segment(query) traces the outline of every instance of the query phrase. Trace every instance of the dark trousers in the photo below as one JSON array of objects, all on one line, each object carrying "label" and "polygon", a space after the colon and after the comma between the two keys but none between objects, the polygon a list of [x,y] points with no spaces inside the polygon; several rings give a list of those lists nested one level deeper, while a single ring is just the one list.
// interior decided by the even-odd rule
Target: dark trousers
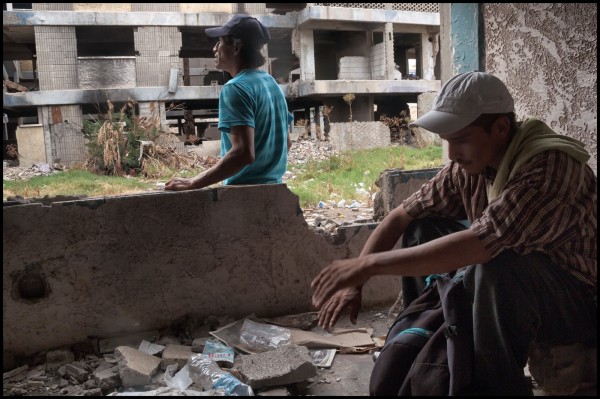
[{"label": "dark trousers", "polygon": [[[531,386],[525,378],[523,370],[528,359],[531,342],[566,345],[577,343],[596,345],[597,313],[594,291],[551,260],[547,255],[540,253],[520,255],[508,249],[486,263],[469,266],[464,277],[464,284],[472,299],[473,311],[475,362],[475,379],[478,392],[485,395],[532,395]],[[409,225],[403,236],[403,247],[418,245],[453,232],[464,230],[465,226],[456,221],[440,218],[425,218],[415,220]],[[402,278],[403,298],[406,307],[425,287],[425,277],[404,277]]]}]

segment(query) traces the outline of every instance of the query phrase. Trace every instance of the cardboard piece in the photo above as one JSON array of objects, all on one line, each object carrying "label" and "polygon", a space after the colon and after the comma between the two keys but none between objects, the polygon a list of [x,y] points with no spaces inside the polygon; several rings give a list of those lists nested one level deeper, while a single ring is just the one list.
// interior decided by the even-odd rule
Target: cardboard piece
[{"label": "cardboard piece", "polygon": [[[320,332],[304,331],[299,329],[289,328],[291,332],[291,343],[304,346],[310,349],[321,349],[332,348],[336,349],[347,348],[362,348],[359,351],[363,353],[369,349],[377,346],[371,337],[373,330],[372,328],[361,328],[345,329],[337,328],[328,333],[322,330]],[[248,347],[241,342],[240,337],[241,328],[245,319],[249,318],[256,322],[264,322],[253,314],[245,318],[238,320],[210,333],[211,335],[220,340],[241,354],[260,353]]]}]

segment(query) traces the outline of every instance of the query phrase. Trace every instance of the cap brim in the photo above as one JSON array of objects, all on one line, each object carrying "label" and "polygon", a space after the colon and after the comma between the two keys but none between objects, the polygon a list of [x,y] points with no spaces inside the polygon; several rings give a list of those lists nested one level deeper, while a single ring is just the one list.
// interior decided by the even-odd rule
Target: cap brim
[{"label": "cap brim", "polygon": [[205,29],[205,31],[206,35],[212,38],[215,38],[229,35],[229,32],[223,27],[214,27],[216,28],[211,28]]},{"label": "cap brim", "polygon": [[465,114],[458,115],[446,112],[432,110],[430,111],[420,118],[409,124],[409,127],[413,127],[417,126],[442,136],[453,133],[467,126],[476,119],[481,113]]}]

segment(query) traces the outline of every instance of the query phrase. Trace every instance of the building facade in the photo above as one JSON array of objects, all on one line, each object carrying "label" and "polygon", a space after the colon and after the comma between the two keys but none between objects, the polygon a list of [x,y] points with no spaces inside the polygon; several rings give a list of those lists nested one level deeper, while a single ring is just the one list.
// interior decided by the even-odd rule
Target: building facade
[{"label": "building facade", "polygon": [[269,28],[272,38],[263,50],[268,60],[264,67],[280,84],[297,119],[307,121],[313,132],[323,129],[323,106],[330,110],[327,122],[348,122],[350,110],[344,95],[355,94],[351,106],[352,120],[361,122],[378,121],[382,115],[397,116],[422,93],[440,90],[439,42],[440,18],[438,3],[235,3],[213,4],[169,3],[5,3],[3,14],[4,111],[5,115],[4,144],[16,142],[21,147],[38,148],[34,161],[73,166],[85,159],[86,155],[82,126],[84,120],[101,118],[107,113],[107,99],[117,108],[131,100],[137,104],[136,112],[142,116],[159,115],[164,131],[173,131],[182,137],[193,135],[200,138],[217,116],[218,98],[222,85],[230,78],[228,74],[215,68],[212,50],[214,42],[203,33],[206,28],[223,25],[236,13],[251,14]]}]

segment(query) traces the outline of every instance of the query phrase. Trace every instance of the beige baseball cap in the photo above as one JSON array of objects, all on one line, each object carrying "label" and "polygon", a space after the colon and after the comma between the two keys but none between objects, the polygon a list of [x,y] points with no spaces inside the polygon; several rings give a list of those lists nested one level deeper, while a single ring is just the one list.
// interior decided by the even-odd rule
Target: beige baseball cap
[{"label": "beige baseball cap", "polygon": [[514,111],[514,100],[504,83],[499,78],[487,73],[474,71],[457,75],[448,80],[443,86],[434,103],[431,111],[408,125],[412,127],[418,126],[435,133],[442,137],[455,132],[469,125],[482,114],[508,113]]}]

